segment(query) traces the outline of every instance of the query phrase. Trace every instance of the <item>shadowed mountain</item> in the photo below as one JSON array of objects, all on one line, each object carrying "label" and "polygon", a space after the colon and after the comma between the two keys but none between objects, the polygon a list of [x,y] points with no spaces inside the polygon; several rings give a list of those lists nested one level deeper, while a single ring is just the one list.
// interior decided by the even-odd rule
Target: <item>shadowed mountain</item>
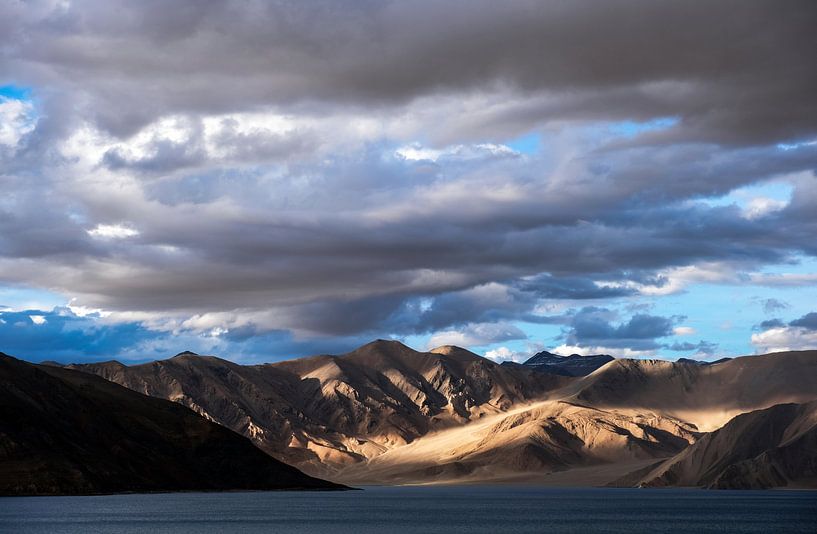
[{"label": "shadowed mountain", "polygon": [[725,357],[717,360],[711,361],[698,360],[687,358],[680,358],[676,360],[679,363],[691,364],[707,366],[708,365],[714,365],[718,364],[723,363],[732,359],[732,358]]},{"label": "shadowed mountain", "polygon": [[614,485],[663,486],[693,486],[724,489],[759,489],[789,486],[798,487],[813,487],[817,485],[817,402],[802,404],[782,404],[737,416],[720,429],[704,436],[694,444],[674,457],[659,464],[633,473],[617,481]]},{"label": "shadowed mountain", "polygon": [[694,424],[702,431],[715,430],[736,415],[782,403],[802,403],[817,399],[817,351],[796,351],[735,358],[718,364],[704,365],[654,360],[639,360],[617,359],[575,382],[556,394],[580,403],[606,409],[621,408],[652,411]]},{"label": "shadowed mountain", "polygon": [[167,360],[129,367],[116,362],[76,365],[71,368],[93,373],[145,394],[171,400],[185,405],[202,415],[249,437],[259,446],[276,457],[312,473],[326,474],[353,463],[364,461],[437,430],[457,426],[490,414],[502,412],[515,405],[543,398],[548,391],[565,386],[569,379],[525,369],[506,368],[461,348],[441,347],[430,352],[417,352],[398,342],[378,340],[342,356],[324,355],[265,365],[242,366],[221,359],[183,353]]},{"label": "shadowed mountain", "polygon": [[0,495],[39,495],[198,490],[340,489],[344,487],[311,477],[266,455],[245,438],[219,425],[207,421],[179,404],[144,396],[96,376],[67,369],[29,364],[0,353]]},{"label": "shadowed mountain", "polygon": [[566,376],[586,376],[609,362],[614,360],[613,356],[598,354],[600,355],[589,355],[585,356],[574,354],[567,356],[562,356],[545,351],[536,354],[522,364],[524,366],[542,372],[556,374]]}]

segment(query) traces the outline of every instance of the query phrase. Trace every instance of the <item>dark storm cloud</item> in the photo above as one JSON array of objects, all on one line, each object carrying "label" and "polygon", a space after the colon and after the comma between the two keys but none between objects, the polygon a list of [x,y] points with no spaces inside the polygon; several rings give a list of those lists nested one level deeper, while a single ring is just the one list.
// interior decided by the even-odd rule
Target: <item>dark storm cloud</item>
[{"label": "dark storm cloud", "polygon": [[94,248],[88,239],[87,234],[65,212],[66,204],[54,194],[30,186],[31,177],[25,176],[18,179],[0,175],[0,186],[4,191],[4,199],[0,203],[0,257],[25,258],[42,258],[55,255],[81,256],[85,254],[94,254]]},{"label": "dark storm cloud", "polygon": [[[349,335],[363,332],[374,336],[383,332],[389,332],[399,335],[420,335],[451,328],[466,329],[482,324],[516,321],[544,324],[563,324],[567,319],[561,315],[548,316],[534,313],[539,299],[539,295],[506,285],[491,283],[464,290],[448,292],[433,296],[415,297],[408,295],[394,295],[360,299],[352,301],[328,300],[290,308],[288,320],[303,329],[335,335]],[[524,337],[518,329],[507,326],[502,332],[495,332],[497,340],[516,339],[520,336]],[[581,280],[582,289],[587,284]]]},{"label": "dark storm cloud", "polygon": [[540,298],[551,299],[596,299],[611,298],[634,295],[638,292],[633,288],[609,286],[600,286],[590,278],[572,277],[555,277],[551,275],[543,274],[518,283],[519,288],[523,291],[530,292]]},{"label": "dark storm cloud", "polygon": [[486,1],[435,2],[272,2],[176,2],[171,10],[163,1],[134,3],[82,1],[56,7],[5,4],[3,19],[13,21],[6,35],[4,62],[32,84],[65,76],[62,83],[83,95],[87,111],[112,132],[130,133],[159,115],[175,112],[221,112],[272,104],[345,102],[356,105],[388,105],[429,94],[502,88],[528,102],[490,122],[564,119],[682,117],[681,128],[665,135],[675,138],[747,143],[799,138],[815,134],[817,78],[811,65],[817,10],[811,1],[725,1],[713,3],[657,2],[642,0],[495,3]]},{"label": "dark storm cloud", "polygon": [[805,328],[811,330],[817,330],[817,312],[811,312],[797,319],[790,322],[789,326]]},{"label": "dark storm cloud", "polygon": [[786,326],[782,320],[775,318],[776,319],[765,320],[761,322],[758,326],[760,330],[765,330],[773,328],[778,328]]},{"label": "dark storm cloud", "polygon": [[[702,261],[775,262],[810,241],[806,231],[784,213],[772,219],[746,220],[735,207],[678,206],[626,206],[596,214],[597,222],[553,225],[547,223],[566,198],[523,199],[508,205],[487,202],[461,207],[455,201],[448,211],[427,218],[410,216],[380,221],[331,210],[330,203],[311,194],[311,216],[288,210],[227,217],[218,205],[198,207],[191,203],[223,198],[227,190],[253,214],[253,204],[271,193],[287,192],[285,183],[272,190],[259,189],[251,177],[236,176],[219,184],[223,193],[207,196],[213,181],[190,181],[185,191],[165,182],[152,188],[169,207],[143,206],[131,216],[129,204],[118,207],[108,198],[100,199],[100,208],[118,215],[112,222],[133,220],[141,235],[123,240],[94,240],[82,229],[93,226],[64,217],[59,209],[12,211],[6,215],[3,253],[10,259],[33,255],[71,256],[73,265],[62,266],[57,280],[47,264],[8,264],[4,276],[21,281],[34,280],[88,297],[94,305],[112,309],[213,311],[306,303],[319,299],[297,314],[318,325],[333,321],[351,323],[355,317],[387,318],[404,298],[457,291],[494,281],[528,277],[510,284],[516,290],[509,295],[516,318],[531,310],[535,299],[611,298],[632,295],[635,290],[625,285],[599,286],[597,280],[646,283],[659,287],[667,282],[650,274],[652,270]],[[492,319],[511,316],[495,301],[459,306],[459,312],[430,312],[426,325],[443,326],[442,317],[462,313]],[[575,203],[573,217],[592,214],[595,208]],[[336,194],[336,208],[354,210],[355,204],[344,206],[347,190]],[[527,203],[533,204],[521,228],[508,224],[529,209]],[[342,307],[361,307],[360,313],[338,313]],[[545,221],[535,221],[536,208],[544,212]],[[371,195],[393,201],[386,192]],[[360,189],[358,204],[368,199]],[[380,311],[362,312],[381,305]]]},{"label": "dark storm cloud", "polygon": [[567,344],[583,347],[599,347],[629,349],[637,351],[656,350],[663,346],[657,339],[673,335],[673,327],[681,317],[665,317],[646,314],[636,314],[626,321],[617,323],[612,322],[615,315],[611,310],[595,307],[585,307],[574,313],[565,338]]},{"label": "dark storm cloud", "polygon": [[667,318],[642,314],[635,315],[629,322],[615,327],[594,314],[587,314],[581,313],[574,319],[573,328],[577,340],[616,339],[642,339],[666,336],[671,333],[672,321]]},{"label": "dark storm cloud", "polygon": [[[2,3],[0,7],[0,71],[15,83],[31,86],[37,112],[36,128],[0,154],[0,281],[29,284],[77,297],[83,305],[156,316],[228,314],[230,341],[263,353],[263,342],[300,351],[311,344],[291,332],[355,342],[367,336],[426,334],[454,327],[482,339],[518,339],[511,328],[476,331],[482,325],[518,321],[564,325],[575,344],[654,350],[673,320],[639,313],[623,323],[599,311],[549,317],[536,311],[541,302],[628,298],[644,287],[670,288],[666,270],[711,261],[738,272],[816,252],[817,145],[776,146],[817,137],[817,78],[813,64],[817,11],[814,2],[612,2],[285,2],[142,2]],[[749,218],[739,206],[706,203],[739,187],[785,178],[795,187],[790,205]],[[493,144],[535,130],[541,151],[524,155]],[[413,159],[395,154],[401,146],[421,141],[442,151]],[[630,135],[611,133],[609,122],[625,120],[647,131]],[[100,224],[133,229],[133,235],[111,238],[92,231]],[[168,136],[157,123],[172,121],[182,133]],[[255,123],[231,114],[242,113],[262,115]],[[265,128],[277,120],[286,128]]]}]

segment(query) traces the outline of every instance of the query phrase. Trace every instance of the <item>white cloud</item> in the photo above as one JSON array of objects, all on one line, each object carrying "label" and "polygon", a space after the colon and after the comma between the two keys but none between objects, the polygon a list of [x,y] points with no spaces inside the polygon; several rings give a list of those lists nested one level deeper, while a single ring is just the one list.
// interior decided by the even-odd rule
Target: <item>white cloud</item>
[{"label": "white cloud", "polygon": [[407,160],[416,161],[426,160],[435,161],[442,153],[442,151],[428,148],[424,148],[418,144],[410,144],[399,148],[394,152],[397,156]]},{"label": "white cloud", "polygon": [[530,354],[526,352],[520,352],[514,351],[504,346],[485,352],[485,357],[499,363],[505,361],[509,361],[521,363],[530,358]]},{"label": "white cloud", "polygon": [[756,197],[748,201],[742,212],[743,217],[751,220],[765,216],[776,211],[780,211],[788,205],[788,202],[781,200],[774,199],[766,197]]},{"label": "white cloud", "polygon": [[93,308],[76,304],[77,299],[72,297],[67,306],[70,312],[79,317],[85,317],[91,315],[102,317],[107,317],[111,315],[111,312],[103,310],[99,308]]},{"label": "white cloud", "polygon": [[696,331],[694,328],[686,326],[680,326],[673,329],[674,334],[679,336],[692,335],[696,333]]},{"label": "white cloud", "polygon": [[814,141],[809,141],[790,144],[783,143],[776,145],[782,150],[787,151],[791,150],[795,150],[799,148],[817,145],[817,140],[812,140]]},{"label": "white cloud", "polygon": [[715,283],[732,284],[740,282],[741,276],[737,268],[718,262],[709,262],[681,267],[675,267],[662,270],[657,273],[657,278],[662,280],[662,284],[645,284],[629,281],[597,281],[596,284],[600,287],[633,289],[644,295],[655,296],[665,296],[681,292],[689,285],[697,283]]},{"label": "white cloud", "polygon": [[18,145],[22,137],[31,132],[35,126],[35,121],[33,115],[33,106],[29,101],[0,97],[0,145],[3,145],[14,148]]},{"label": "white cloud", "polygon": [[809,286],[817,283],[817,273],[772,273],[754,272],[740,268],[745,266],[737,265],[721,262],[707,262],[699,264],[665,269],[658,272],[657,277],[664,280],[664,284],[658,285],[643,284],[632,282],[597,282],[597,285],[604,287],[624,287],[634,289],[644,295],[655,296],[664,296],[679,293],[694,284],[712,284],[741,285],[750,284],[774,287],[786,287]]},{"label": "white cloud", "polygon": [[658,286],[645,285],[638,288],[642,294],[659,296],[672,294],[682,291],[689,285],[695,283],[737,283],[741,280],[739,274],[734,267],[718,262],[709,262],[700,264],[667,269],[660,272],[659,276],[667,280],[665,284]]},{"label": "white cloud", "polygon": [[401,158],[412,161],[436,161],[441,158],[446,158],[458,160],[468,160],[492,157],[498,157],[519,156],[518,152],[503,144],[485,143],[465,145],[461,144],[449,146],[442,149],[434,149],[423,146],[417,143],[413,143],[399,147],[395,152],[395,155]]},{"label": "white cloud", "polygon": [[459,330],[453,330],[441,331],[432,335],[428,343],[430,349],[432,348],[444,345],[454,345],[466,348],[515,339],[523,339],[527,337],[519,328],[511,324],[495,323],[480,323],[469,325]]},{"label": "white cloud", "polygon": [[751,341],[759,353],[765,353],[786,351],[793,350],[808,350],[817,348],[817,331],[796,327],[781,327],[779,328],[774,328],[758,333],[752,335]]},{"label": "white cloud", "polygon": [[202,334],[203,337],[217,338],[229,332],[227,328],[216,327]]},{"label": "white cloud", "polygon": [[564,356],[575,354],[583,355],[608,354],[617,358],[655,358],[655,351],[640,351],[627,348],[612,348],[600,346],[587,346],[583,347],[563,344],[549,351],[552,353]]},{"label": "white cloud", "polygon": [[453,345],[467,348],[469,346],[473,344],[479,344],[477,339],[467,333],[454,330],[436,332],[429,340],[428,347],[431,348],[447,345]]},{"label": "white cloud", "polygon": [[29,317],[34,324],[39,325],[45,324],[47,321],[45,317],[41,315],[29,315]]},{"label": "white cloud", "polygon": [[87,231],[89,235],[96,238],[111,239],[118,239],[132,237],[139,235],[139,231],[126,225],[118,224],[99,224],[94,228]]}]

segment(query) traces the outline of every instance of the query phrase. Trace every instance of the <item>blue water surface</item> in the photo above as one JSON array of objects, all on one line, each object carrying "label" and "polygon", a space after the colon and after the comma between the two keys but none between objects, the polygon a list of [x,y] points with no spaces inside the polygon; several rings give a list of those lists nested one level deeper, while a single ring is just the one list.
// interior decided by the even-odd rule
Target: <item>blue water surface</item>
[{"label": "blue water surface", "polygon": [[0,532],[27,533],[294,533],[328,532],[337,534],[397,532],[440,533],[506,532],[601,533],[618,532],[817,533],[817,491],[712,491],[685,489],[642,489],[502,487],[461,486],[457,487],[368,487],[361,491],[339,492],[255,492],[143,494],[73,497],[22,497],[0,498]]}]

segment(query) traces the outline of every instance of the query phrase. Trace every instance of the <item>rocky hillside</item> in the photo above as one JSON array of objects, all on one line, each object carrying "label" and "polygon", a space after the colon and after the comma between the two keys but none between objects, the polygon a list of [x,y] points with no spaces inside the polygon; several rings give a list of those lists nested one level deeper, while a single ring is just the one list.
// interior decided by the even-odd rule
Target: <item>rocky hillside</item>
[{"label": "rocky hillside", "polygon": [[671,456],[685,449],[698,436],[694,428],[681,422],[652,414],[606,411],[559,401],[544,401],[506,413],[494,415],[468,425],[443,430],[404,447],[392,449],[364,464],[352,465],[337,474],[341,480],[357,483],[410,483],[515,482],[541,482],[545,475],[585,467],[619,464],[629,466]]},{"label": "rocky hillside", "polygon": [[260,447],[274,456],[314,474],[331,474],[348,465],[375,457],[390,449],[407,444],[428,433],[463,424],[546,396],[547,392],[564,386],[570,381],[563,377],[538,373],[528,369],[506,368],[458,347],[442,347],[430,352],[417,352],[397,342],[379,340],[341,356],[318,356],[266,365],[242,366],[221,359],[184,353],[167,360],[129,367],[116,362],[76,365],[71,368],[94,373],[139,392],[184,404],[202,415],[249,437]]},{"label": "rocky hillside", "polygon": [[759,489],[790,486],[797,487],[813,487],[817,481],[817,402],[802,404],[782,404],[737,416],[723,427],[705,436],[678,455],[655,466],[632,474],[618,481],[618,485],[657,486],[692,486],[725,489]]},{"label": "rocky hillside", "polygon": [[196,490],[342,489],[337,485],[311,477],[266,455],[245,438],[224,427],[207,421],[179,404],[142,395],[93,375],[65,369],[31,365],[0,353],[0,495],[37,495]]},{"label": "rocky hillside", "polygon": [[695,424],[700,430],[707,431],[717,429],[736,415],[782,403],[802,403],[817,399],[817,351],[798,351],[736,358],[712,365],[654,360],[618,359],[571,384],[560,394],[577,402],[607,409],[623,408],[648,410]]}]

